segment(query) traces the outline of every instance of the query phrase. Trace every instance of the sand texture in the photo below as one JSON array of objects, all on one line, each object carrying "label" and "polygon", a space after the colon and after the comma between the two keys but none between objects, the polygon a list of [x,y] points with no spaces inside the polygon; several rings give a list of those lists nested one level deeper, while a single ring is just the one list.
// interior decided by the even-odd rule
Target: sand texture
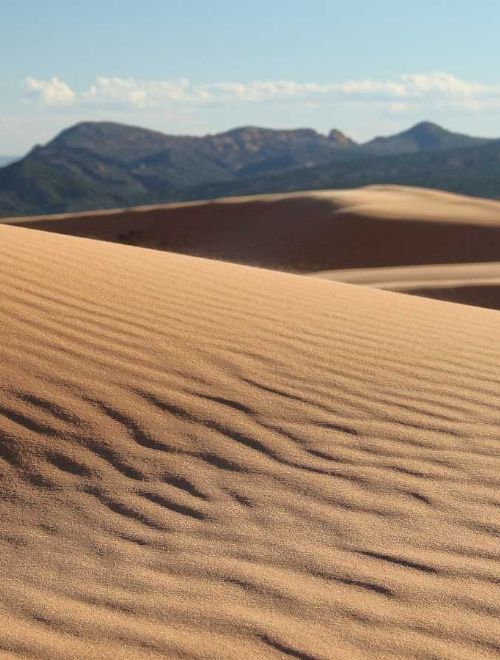
[{"label": "sand texture", "polygon": [[314,276],[335,281],[357,284],[418,295],[455,302],[480,306],[500,310],[500,262],[488,262],[472,264],[452,264],[364,269],[354,269],[323,271],[314,274]]},{"label": "sand texture", "polygon": [[[0,227],[1,354],[0,358],[0,656],[8,658],[252,658],[347,659],[398,658],[439,659],[498,658],[500,651],[500,494],[500,316],[498,312],[350,285],[5,225]],[[489,242],[478,240],[484,258]]]},{"label": "sand texture", "polygon": [[355,190],[310,192],[223,199],[212,201],[43,217],[1,220],[22,226],[74,235],[124,243],[293,272],[311,272],[338,269],[498,261],[500,253],[500,202],[423,189],[397,186],[371,186]]}]

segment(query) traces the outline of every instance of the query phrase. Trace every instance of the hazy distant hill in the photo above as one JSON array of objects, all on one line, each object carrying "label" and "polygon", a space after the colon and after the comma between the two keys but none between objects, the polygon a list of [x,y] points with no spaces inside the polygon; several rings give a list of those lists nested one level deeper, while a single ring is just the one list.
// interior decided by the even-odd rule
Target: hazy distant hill
[{"label": "hazy distant hill", "polygon": [[19,158],[18,156],[10,155],[0,155],[0,167],[2,167],[18,159]]},{"label": "hazy distant hill", "polygon": [[328,187],[350,187],[372,183],[405,183],[493,197],[499,196],[500,169],[497,154],[500,149],[498,142],[456,134],[428,122],[423,122],[398,135],[376,139],[360,146],[336,129],[325,136],[311,129],[277,130],[254,127],[241,127],[224,133],[202,137],[168,135],[155,131],[108,122],[85,122],[67,129],[45,146],[36,146],[25,158],[0,169],[0,216],[11,216],[106,208],[235,194]]},{"label": "hazy distant hill", "polygon": [[100,208],[169,200],[185,188],[208,182],[229,181],[242,176],[250,176],[330,162],[336,155],[351,149],[356,145],[337,130],[326,136],[309,129],[279,130],[245,127],[206,137],[172,136],[149,130],[112,123],[87,122],[77,125],[63,132],[44,147],[37,146],[22,160],[0,170],[0,214],[7,215]]},{"label": "hazy distant hill", "polygon": [[409,129],[393,136],[385,137],[378,137],[362,145],[363,152],[378,156],[387,155],[397,155],[427,151],[472,147],[487,143],[489,139],[473,137],[449,131],[431,122],[422,122]]},{"label": "hazy distant hill", "polygon": [[395,184],[417,186],[490,198],[500,198],[500,139],[476,147],[422,152],[390,156],[372,156],[331,163],[318,167],[304,168],[263,177],[194,187],[191,191],[184,191],[184,200],[208,199],[216,197],[305,190],[354,188],[371,184]]}]

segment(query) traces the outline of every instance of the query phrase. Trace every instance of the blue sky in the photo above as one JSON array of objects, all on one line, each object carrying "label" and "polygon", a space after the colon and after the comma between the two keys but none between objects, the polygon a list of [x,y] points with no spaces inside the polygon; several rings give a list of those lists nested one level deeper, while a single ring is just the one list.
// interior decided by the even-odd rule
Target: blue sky
[{"label": "blue sky", "polygon": [[82,120],[113,120],[154,128],[167,132],[203,134],[247,124],[281,127],[309,126],[324,132],[335,126],[359,140],[399,131],[422,119],[430,119],[458,131],[500,137],[500,3],[496,0],[441,0],[410,2],[387,0],[349,0],[254,0],[249,3],[224,0],[105,0],[80,3],[57,0],[0,0],[0,154],[23,153],[35,143],[44,143],[65,127]]}]

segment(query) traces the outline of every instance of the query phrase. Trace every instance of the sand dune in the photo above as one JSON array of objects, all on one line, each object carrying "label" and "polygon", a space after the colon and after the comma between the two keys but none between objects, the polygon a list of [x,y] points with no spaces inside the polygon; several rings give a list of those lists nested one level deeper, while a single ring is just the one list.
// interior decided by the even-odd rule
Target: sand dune
[{"label": "sand dune", "polygon": [[287,271],[308,272],[337,269],[497,261],[500,253],[500,202],[416,188],[393,186],[371,186],[355,190],[310,192],[225,199],[212,201],[55,216],[6,220],[21,226],[148,247]]},{"label": "sand dune", "polygon": [[363,285],[383,289],[408,293],[465,304],[470,304],[500,310],[500,262],[492,263],[462,264],[447,264],[431,266],[417,266],[365,269],[351,269],[332,271],[322,271],[313,275],[324,279]]},{"label": "sand dune", "polygon": [[[494,263],[500,253],[500,203],[493,201],[410,187],[381,185],[354,190],[310,192],[223,199],[211,201],[29,218],[15,218],[4,222],[19,226],[194,255],[293,272],[317,273],[322,278],[357,283],[434,298],[496,309],[500,309],[499,265]],[[471,260],[485,263],[473,264],[446,272],[447,265],[462,264]],[[412,270],[408,265],[422,265]]]},{"label": "sand dune", "polygon": [[4,657],[103,658],[495,658],[500,653],[499,609],[500,315],[496,312],[331,282],[2,225],[0,233],[1,348],[0,650]]}]

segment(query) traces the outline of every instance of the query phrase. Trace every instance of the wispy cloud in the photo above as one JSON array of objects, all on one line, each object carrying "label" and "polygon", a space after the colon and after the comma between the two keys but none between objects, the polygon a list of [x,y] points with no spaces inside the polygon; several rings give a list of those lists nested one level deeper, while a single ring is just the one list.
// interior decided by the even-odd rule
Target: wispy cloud
[{"label": "wispy cloud", "polygon": [[182,79],[175,81],[148,81],[116,77],[98,77],[88,90],[82,92],[77,96],[81,102],[103,105],[108,104],[126,105],[140,108],[156,106],[161,104],[170,103],[186,102],[195,99],[196,92],[187,79]]},{"label": "wispy cloud", "polygon": [[56,77],[54,77],[49,80],[39,80],[32,77],[27,77],[24,82],[23,85],[26,96],[29,98],[35,99],[46,105],[67,105],[77,101],[77,94],[63,81]]},{"label": "wispy cloud", "polygon": [[419,74],[405,74],[390,80],[379,80],[369,79],[327,83],[301,82],[282,80],[239,82],[217,82],[205,84],[195,84],[184,78],[176,80],[146,80],[134,78],[109,77],[99,76],[87,89],[79,90],[72,89],[69,84],[56,77],[46,80],[39,80],[29,76],[23,83],[26,97],[48,106],[67,105],[91,106],[101,108],[117,107],[134,109],[161,108],[179,105],[238,104],[305,101],[320,102],[324,100],[335,102],[366,103],[384,103],[390,112],[403,112],[422,104],[442,106],[460,106],[478,112],[484,107],[500,105],[500,84],[485,84],[463,80],[449,73],[435,72]]}]

